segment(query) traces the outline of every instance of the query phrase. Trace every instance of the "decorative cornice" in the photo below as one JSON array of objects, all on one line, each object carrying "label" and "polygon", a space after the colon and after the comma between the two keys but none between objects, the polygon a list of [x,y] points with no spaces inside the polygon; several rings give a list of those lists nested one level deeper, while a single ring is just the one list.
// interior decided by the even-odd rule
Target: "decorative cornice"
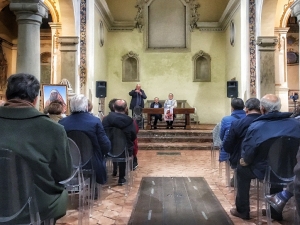
[{"label": "decorative cornice", "polygon": [[[137,10],[137,14],[134,20],[130,21],[115,21],[111,13],[105,0],[95,0],[95,4],[103,19],[108,31],[131,31],[137,28],[141,32],[144,26],[143,9],[144,4],[148,3],[150,0],[139,0],[136,6]],[[198,22],[199,18],[197,11],[200,5],[195,3],[194,0],[185,0],[186,3],[190,4],[191,16],[191,21],[190,25],[191,27],[191,31],[196,28],[202,31],[209,31],[220,32],[225,31],[231,20],[236,11],[240,5],[240,0],[230,0],[219,21],[217,22]]]}]

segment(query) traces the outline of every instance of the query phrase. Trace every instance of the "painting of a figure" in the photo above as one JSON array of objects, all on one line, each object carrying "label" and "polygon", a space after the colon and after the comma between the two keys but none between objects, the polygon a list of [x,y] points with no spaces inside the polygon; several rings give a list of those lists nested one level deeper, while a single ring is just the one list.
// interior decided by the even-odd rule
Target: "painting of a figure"
[{"label": "painting of a figure", "polygon": [[51,102],[55,100],[59,100],[63,105],[63,113],[66,113],[68,105],[67,104],[67,89],[66,85],[43,85],[43,103],[44,109],[48,107]]}]

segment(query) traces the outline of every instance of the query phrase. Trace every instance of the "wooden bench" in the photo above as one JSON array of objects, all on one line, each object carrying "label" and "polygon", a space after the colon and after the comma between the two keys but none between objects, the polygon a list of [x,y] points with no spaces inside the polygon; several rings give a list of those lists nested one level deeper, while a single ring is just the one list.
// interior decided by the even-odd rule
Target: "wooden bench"
[{"label": "wooden bench", "polygon": [[[185,116],[185,121],[184,125],[183,125],[185,129],[191,129],[190,120],[190,114],[196,113],[195,112],[195,108],[174,108],[173,111],[173,113],[177,115],[178,114],[184,114]],[[152,129],[151,128],[151,114],[164,114],[164,108],[143,108],[143,113],[147,114],[147,124],[145,129],[148,130]]]}]

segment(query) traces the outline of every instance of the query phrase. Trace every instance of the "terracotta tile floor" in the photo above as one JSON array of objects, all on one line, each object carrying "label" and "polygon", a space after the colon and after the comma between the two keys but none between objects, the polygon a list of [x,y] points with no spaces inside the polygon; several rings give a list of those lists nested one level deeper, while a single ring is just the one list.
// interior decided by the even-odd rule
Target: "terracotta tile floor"
[{"label": "terracotta tile floor", "polygon": [[[187,177],[204,177],[228,214],[232,220],[237,225],[245,225],[256,224],[256,199],[251,199],[251,215],[252,219],[248,221],[244,221],[238,218],[232,217],[229,212],[230,208],[234,207],[234,195],[233,188],[227,186],[226,188],[224,176],[220,178],[218,168],[212,169],[211,165],[210,152],[209,150],[194,151],[190,150],[179,151],[182,155],[157,155],[158,151],[152,150],[143,151],[139,151],[138,158],[139,166],[135,173],[135,177],[133,186],[128,196],[125,197],[124,192],[124,188],[116,185],[118,179],[114,179],[110,182],[111,188],[108,188],[108,185],[103,186],[102,196],[101,201],[96,202],[94,205],[94,211],[89,224],[93,225],[97,224],[106,225],[116,224],[117,225],[126,225],[128,222],[133,208],[137,199],[137,194],[142,177],[150,177],[163,176],[170,177],[174,176]],[[62,225],[69,225],[77,224],[76,216],[76,212],[68,212],[68,216],[63,217],[56,223]],[[292,224],[289,220],[281,223],[275,222],[272,224]]]}]

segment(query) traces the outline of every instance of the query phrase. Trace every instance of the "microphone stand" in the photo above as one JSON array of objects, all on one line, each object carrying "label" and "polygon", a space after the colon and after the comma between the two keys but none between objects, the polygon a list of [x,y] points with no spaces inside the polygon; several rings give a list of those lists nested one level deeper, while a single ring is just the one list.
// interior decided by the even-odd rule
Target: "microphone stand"
[{"label": "microphone stand", "polygon": [[98,98],[99,102],[98,100],[98,117],[100,118],[101,122],[104,116],[102,109],[102,103],[100,98]]}]

